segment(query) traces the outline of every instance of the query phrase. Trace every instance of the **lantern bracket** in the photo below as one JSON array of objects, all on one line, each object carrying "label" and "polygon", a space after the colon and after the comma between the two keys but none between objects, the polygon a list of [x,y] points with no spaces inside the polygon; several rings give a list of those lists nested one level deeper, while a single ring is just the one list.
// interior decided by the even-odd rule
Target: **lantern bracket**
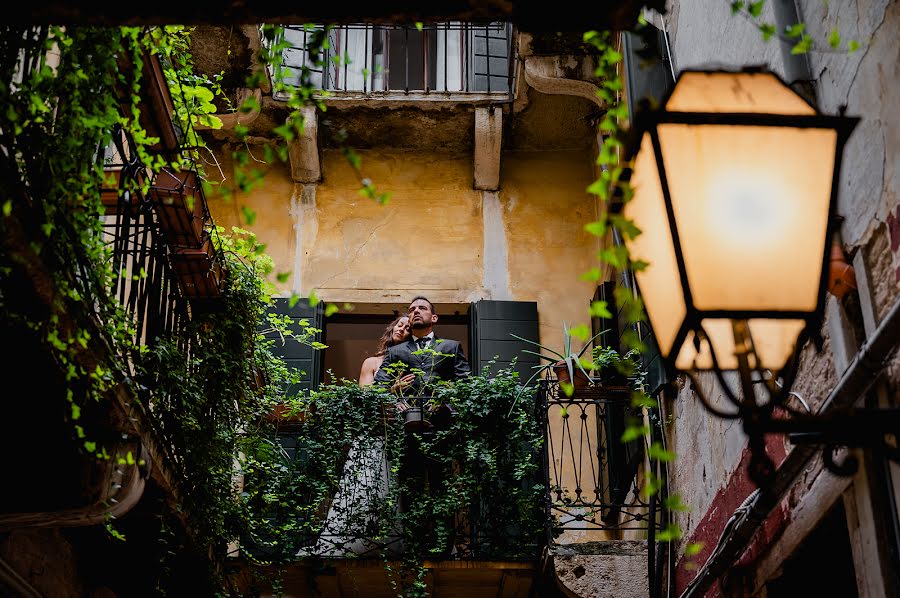
[{"label": "lantern bracket", "polygon": [[[732,324],[741,390],[741,396],[734,392],[720,369],[716,366],[713,370],[725,398],[735,408],[732,412],[715,405],[705,393],[695,374],[690,371],[684,372],[691,381],[693,391],[705,409],[718,418],[740,420],[748,437],[751,454],[748,471],[751,478],[763,492],[769,489],[774,481],[775,464],[766,451],[765,434],[785,434],[794,445],[821,445],[823,452],[823,463],[829,471],[841,476],[853,476],[858,469],[859,463],[855,456],[848,453],[836,460],[840,447],[872,449],[900,464],[900,408],[835,408],[823,413],[811,413],[807,404],[796,393],[789,391],[796,374],[799,352],[795,351],[785,368],[777,374],[750,366],[758,361],[752,339],[749,334],[746,320],[734,320]],[[697,337],[708,344],[713,360],[717,364],[713,346],[699,329]],[[790,397],[798,398],[804,407],[803,412],[789,404]],[[755,389],[761,386],[765,390],[761,393]]]}]

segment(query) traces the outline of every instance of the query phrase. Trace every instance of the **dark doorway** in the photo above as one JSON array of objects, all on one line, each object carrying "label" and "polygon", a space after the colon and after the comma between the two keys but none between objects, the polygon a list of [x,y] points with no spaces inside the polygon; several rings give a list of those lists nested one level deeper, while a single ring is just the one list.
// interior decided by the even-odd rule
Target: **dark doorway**
[{"label": "dark doorway", "polygon": [[782,566],[782,574],[766,584],[767,598],[795,598],[799,596],[824,596],[844,598],[854,598],[858,596],[852,553],[843,501],[839,499],[819,524],[804,540]]},{"label": "dark doorway", "polygon": [[[345,379],[357,381],[363,361],[376,353],[378,340],[385,329],[399,313],[405,313],[407,307],[382,304],[356,304],[352,312],[336,314],[326,319],[324,326],[324,342],[329,346],[324,352],[323,366],[324,370],[323,382],[329,384]],[[458,340],[462,345],[464,353],[470,359],[469,344],[469,321],[467,313],[468,305],[435,304],[439,319],[433,330],[439,338]]]}]

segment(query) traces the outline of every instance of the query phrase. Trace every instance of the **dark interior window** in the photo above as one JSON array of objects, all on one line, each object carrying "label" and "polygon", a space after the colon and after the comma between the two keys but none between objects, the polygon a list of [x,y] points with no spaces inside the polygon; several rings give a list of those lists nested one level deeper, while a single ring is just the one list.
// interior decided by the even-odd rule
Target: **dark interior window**
[{"label": "dark interior window", "polygon": [[[328,346],[323,355],[323,380],[327,385],[343,378],[357,380],[364,360],[375,354],[379,338],[387,325],[401,312],[399,307],[388,308],[375,304],[357,304],[352,312],[336,314],[326,319],[324,326],[324,341]],[[471,360],[469,346],[468,305],[444,305],[438,304],[437,308],[439,320],[434,329],[437,337],[456,340],[462,343],[464,354]]]}]

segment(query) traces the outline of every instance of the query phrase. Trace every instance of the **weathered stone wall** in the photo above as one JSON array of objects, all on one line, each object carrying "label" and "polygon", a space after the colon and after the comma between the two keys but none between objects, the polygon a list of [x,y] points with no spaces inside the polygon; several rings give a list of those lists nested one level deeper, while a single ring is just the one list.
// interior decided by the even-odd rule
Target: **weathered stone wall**
[{"label": "weathered stone wall", "polygon": [[632,541],[620,540],[587,544],[576,547],[561,547],[554,550],[553,559],[558,577],[557,584],[565,595],[582,598],[641,598],[648,595],[647,541]]},{"label": "weathered stone wall", "polygon": [[[386,206],[359,195],[359,177],[339,151],[323,152],[323,181],[317,185],[293,184],[287,166],[273,166],[259,187],[228,202],[215,199],[210,202],[214,220],[223,227],[241,226],[241,208],[246,205],[257,214],[252,229],[266,245],[278,271],[292,271],[289,281],[279,285],[280,293],[307,295],[312,288],[325,300],[341,303],[395,303],[403,307],[411,296],[422,292],[438,303],[467,303],[483,299],[538,301],[542,342],[561,345],[563,323],[587,322],[587,307],[595,286],[579,277],[593,265],[598,241],[582,228],[596,217],[594,202],[584,189],[591,183],[591,159],[587,151],[513,152],[502,154],[500,191],[480,192],[472,188],[472,154],[362,150],[362,171],[379,190],[392,193]],[[221,157],[222,167],[228,173],[228,159]]]},{"label": "weathered stone wall", "polygon": [[[844,217],[840,235],[850,258],[861,255],[854,264],[864,266],[874,303],[875,323],[897,300],[900,290],[900,170],[900,52],[896,31],[900,30],[900,3],[882,0],[853,3],[823,3],[816,0],[804,0],[799,3],[800,18],[807,23],[807,30],[821,47],[827,47],[828,34],[836,27],[845,39],[858,39],[862,47],[854,53],[822,51],[809,54],[819,108],[825,113],[836,114],[844,105],[848,114],[863,118],[844,151],[837,212]],[[674,402],[668,406],[674,418],[670,430],[672,445],[679,455],[671,474],[673,486],[691,510],[677,517],[687,539],[705,541],[706,547],[696,560],[701,564],[717,539],[725,520],[753,487],[739,472],[746,467],[746,439],[738,423],[713,417],[698,404],[689,385],[682,385]],[[749,19],[731,15],[729,3],[707,0],[703,2],[674,2],[665,18],[676,69],[723,66],[764,65],[777,72],[784,72],[777,39],[766,43]],[[826,397],[839,378],[827,322],[823,328],[824,350],[818,354],[812,346],[804,348],[803,365],[794,389],[814,408]],[[768,444],[777,463],[791,447],[778,438]],[[888,384],[888,395],[897,397],[898,369],[896,357]],[[702,378],[703,389],[712,397],[721,395],[715,380]],[[774,23],[770,3],[765,4],[763,20]],[[817,479],[813,475],[805,484],[810,488]],[[801,503],[795,492],[792,505]]]}]

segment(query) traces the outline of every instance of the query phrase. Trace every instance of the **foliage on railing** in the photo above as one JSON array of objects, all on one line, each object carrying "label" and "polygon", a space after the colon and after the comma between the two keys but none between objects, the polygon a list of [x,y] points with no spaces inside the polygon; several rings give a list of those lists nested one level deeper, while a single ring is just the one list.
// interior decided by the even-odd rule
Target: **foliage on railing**
[{"label": "foliage on railing", "polygon": [[411,432],[398,414],[395,397],[377,386],[361,388],[350,380],[297,397],[286,414],[296,422],[290,434],[246,443],[242,448],[241,472],[244,476],[244,500],[261,515],[243,539],[243,549],[257,561],[283,563],[310,557],[377,558],[401,563],[396,578],[398,590],[410,595],[424,594],[424,559],[497,559],[536,558],[544,522],[543,484],[538,475],[542,431],[532,401],[520,400],[510,412],[520,388],[516,374],[506,369],[494,376],[479,375],[438,387],[431,402],[431,428]]}]

